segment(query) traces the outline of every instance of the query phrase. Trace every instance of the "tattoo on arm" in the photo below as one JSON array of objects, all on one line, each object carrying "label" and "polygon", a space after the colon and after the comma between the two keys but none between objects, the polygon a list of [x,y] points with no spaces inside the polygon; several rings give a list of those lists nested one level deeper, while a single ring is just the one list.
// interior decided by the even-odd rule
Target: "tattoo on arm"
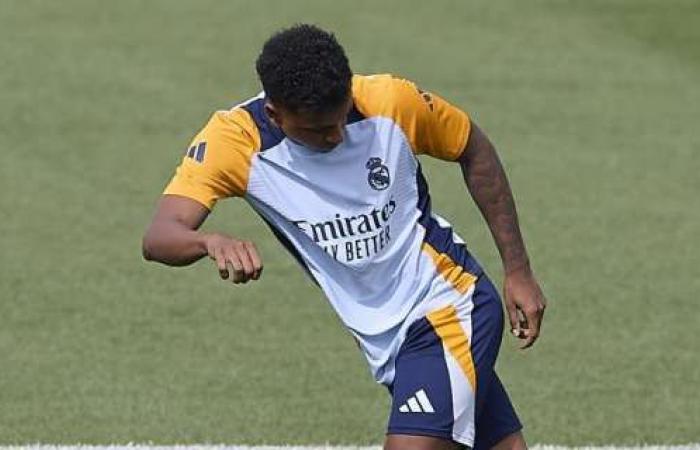
[{"label": "tattoo on arm", "polygon": [[459,161],[468,190],[484,217],[489,227],[499,251],[506,273],[529,267],[529,261],[520,230],[514,199],[505,173],[494,147],[485,135],[476,125],[472,123],[472,129],[467,146]]}]

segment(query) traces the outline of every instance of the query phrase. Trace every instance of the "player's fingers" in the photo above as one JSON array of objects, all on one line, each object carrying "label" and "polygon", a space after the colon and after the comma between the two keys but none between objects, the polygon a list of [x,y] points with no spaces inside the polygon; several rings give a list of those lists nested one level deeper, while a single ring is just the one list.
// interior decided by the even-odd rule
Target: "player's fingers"
[{"label": "player's fingers", "polygon": [[241,283],[244,279],[244,275],[243,266],[236,252],[230,249],[226,253],[226,263],[228,268],[231,275],[231,281],[234,283]]},{"label": "player's fingers", "polygon": [[516,305],[508,299],[506,301],[506,308],[509,320],[511,327],[511,331],[515,337],[520,337],[520,324],[518,318],[518,313]]},{"label": "player's fingers", "polygon": [[537,339],[537,335],[530,331],[527,331],[524,335],[524,342],[520,349],[524,350],[529,348],[534,344]]},{"label": "player's fingers", "polygon": [[543,301],[540,306],[539,316],[538,327],[538,334],[541,334],[544,315],[546,308],[546,303]]},{"label": "player's fingers", "polygon": [[261,258],[259,254],[255,245],[251,242],[245,242],[245,244],[248,254],[253,266],[253,272],[252,279],[256,280],[260,277],[263,267]]},{"label": "player's fingers", "polygon": [[226,259],[223,250],[219,248],[214,250],[213,260],[215,260],[219,273],[220,277],[225,280],[229,277],[229,273],[226,266]]},{"label": "player's fingers", "polygon": [[521,337],[523,337],[525,333],[525,332],[529,327],[528,320],[526,315],[524,311],[519,307],[517,309],[518,324],[519,322],[521,333]]},{"label": "player's fingers", "polygon": [[529,307],[523,311],[528,325],[525,331],[525,340],[520,349],[527,349],[533,345],[539,336],[540,320],[543,309],[539,306],[532,307]]},{"label": "player's fingers", "polygon": [[528,321],[525,314],[520,306],[516,306],[516,313],[517,321],[518,325],[517,330],[514,331],[515,336],[519,339],[525,339],[529,328]]},{"label": "player's fingers", "polygon": [[238,242],[234,247],[234,251],[235,251],[242,265],[243,275],[243,282],[249,281],[252,277],[254,272],[253,263],[247,249],[247,247],[244,242]]}]

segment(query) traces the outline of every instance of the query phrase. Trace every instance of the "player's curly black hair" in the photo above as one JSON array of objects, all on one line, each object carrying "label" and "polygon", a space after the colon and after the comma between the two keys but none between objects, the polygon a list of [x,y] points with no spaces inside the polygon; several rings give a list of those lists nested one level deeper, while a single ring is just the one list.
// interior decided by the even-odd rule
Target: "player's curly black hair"
[{"label": "player's curly black hair", "polygon": [[267,97],[274,103],[295,112],[303,111],[317,113],[332,110],[344,103],[350,93],[352,73],[345,52],[332,33],[327,32],[314,25],[299,24],[277,32],[266,41],[256,63],[256,69]]}]

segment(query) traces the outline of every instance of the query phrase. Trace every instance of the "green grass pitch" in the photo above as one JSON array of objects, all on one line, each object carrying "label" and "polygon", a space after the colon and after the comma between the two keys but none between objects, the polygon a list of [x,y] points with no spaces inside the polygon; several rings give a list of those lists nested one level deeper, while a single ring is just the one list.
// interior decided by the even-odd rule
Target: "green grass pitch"
[{"label": "green grass pitch", "polygon": [[[694,0],[488,1],[171,1],[3,0],[0,5],[0,379],[0,443],[182,443],[371,444],[380,442],[385,429],[389,396],[372,382],[360,353],[320,294],[242,201],[222,201],[204,228],[237,234],[257,242],[267,263],[262,281],[241,288],[222,283],[209,260],[181,270],[145,263],[140,258],[140,239],[156,200],[190,140],[213,110],[233,105],[258,91],[252,64],[265,37],[275,29],[303,20],[334,29],[358,73],[393,72],[412,79],[466,109],[496,143],[509,172],[534,266],[550,300],[541,340],[529,353],[518,352],[511,338],[505,337],[498,368],[525,423],[528,441],[563,444],[700,442],[700,370],[698,294],[700,290],[700,124],[700,4]],[[437,211],[452,221],[497,282],[501,276],[495,248],[462,183],[456,166],[423,160]]]}]

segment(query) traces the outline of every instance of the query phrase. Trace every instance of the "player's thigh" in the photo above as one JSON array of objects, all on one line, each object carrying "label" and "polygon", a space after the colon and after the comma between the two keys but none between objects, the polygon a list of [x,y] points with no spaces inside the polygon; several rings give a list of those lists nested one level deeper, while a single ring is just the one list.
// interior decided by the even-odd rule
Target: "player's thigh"
[{"label": "player's thigh", "polygon": [[476,420],[476,434],[474,444],[474,450],[485,450],[494,449],[513,450],[525,448],[525,441],[520,432],[522,425],[508,396],[506,391],[497,374],[493,371],[489,389],[485,396],[481,410]]},{"label": "player's thigh", "polygon": [[[391,387],[392,404],[387,434],[397,436],[414,436],[413,441],[441,445],[458,442],[468,446],[473,445],[474,433],[474,412],[475,396],[472,383],[452,354],[445,346],[442,339],[429,319],[423,317],[409,328],[407,339],[396,357],[394,382]],[[453,331],[459,332],[459,320],[454,316]],[[468,345],[466,336],[462,336],[464,346]],[[460,448],[453,445],[446,448]],[[411,438],[401,438],[405,441]],[[447,315],[454,314],[447,311]]]},{"label": "player's thigh", "polygon": [[[473,290],[468,293],[463,302],[438,309],[412,324],[396,360],[394,381],[391,389],[393,401],[388,430],[389,435],[425,436],[482,448],[484,444],[494,444],[511,433],[519,430],[520,424],[505,391],[493,369],[500,343],[503,324],[502,307],[498,293],[487,278],[482,277]],[[508,422],[501,421],[500,415],[505,413]]]},{"label": "player's thigh", "polygon": [[488,450],[501,443],[508,449],[509,442],[515,442],[514,448],[518,448],[516,436],[523,437],[520,433],[522,425],[504,387],[494,369],[495,363],[501,342],[503,323],[502,305],[498,289],[484,276],[477,284],[472,300],[474,307],[471,313],[471,350],[477,374],[477,382],[475,416],[475,440],[473,445],[475,450]]},{"label": "player's thigh", "polygon": [[393,434],[389,434],[386,438],[384,446],[384,450],[460,450],[467,447],[451,440],[428,436]]},{"label": "player's thigh", "polygon": [[491,447],[491,450],[527,450],[527,446],[522,432],[518,431],[511,434],[501,439],[498,443]]}]

